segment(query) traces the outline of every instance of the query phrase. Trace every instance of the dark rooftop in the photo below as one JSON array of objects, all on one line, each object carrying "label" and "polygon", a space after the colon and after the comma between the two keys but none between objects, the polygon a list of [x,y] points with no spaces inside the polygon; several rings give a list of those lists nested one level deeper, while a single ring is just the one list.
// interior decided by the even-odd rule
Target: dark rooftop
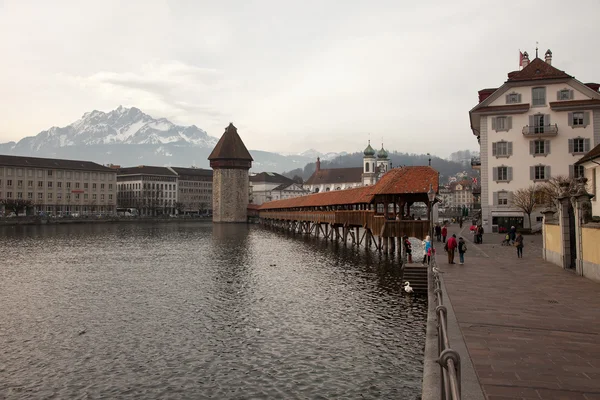
[{"label": "dark rooftop", "polygon": [[256,183],[260,182],[273,183],[277,183],[281,184],[283,183],[290,184],[295,182],[293,180],[280,174],[272,172],[263,172],[249,177],[250,181]]},{"label": "dark rooftop", "polygon": [[329,184],[346,183],[348,182],[353,183],[362,183],[362,179],[363,167],[354,167],[352,168],[344,168],[322,169],[315,171],[311,177],[303,184],[308,185]]},{"label": "dark rooftop", "polygon": [[520,71],[517,71],[510,74],[507,82],[524,81],[548,79],[568,79],[572,77],[563,71],[556,68],[539,58],[536,58]]},{"label": "dark rooftop", "polygon": [[232,160],[241,160],[254,161],[247,149],[237,132],[237,129],[231,122],[217,144],[209,156],[207,160],[217,160],[221,159]]},{"label": "dark rooftop", "polygon": [[179,174],[199,176],[213,176],[213,170],[209,169],[194,168],[176,167],[171,167],[172,171],[173,170]]},{"label": "dark rooftop", "polygon": [[151,175],[176,176],[176,174],[167,167],[151,166],[146,166],[142,165],[142,166],[133,167],[121,168],[117,170],[118,175],[136,175],[138,174]]},{"label": "dark rooftop", "polygon": [[70,160],[45,158],[31,157],[4,155],[0,155],[0,165],[3,166],[24,167],[41,168],[48,168],[70,170],[85,170],[105,172],[114,172],[115,170],[90,161]]}]

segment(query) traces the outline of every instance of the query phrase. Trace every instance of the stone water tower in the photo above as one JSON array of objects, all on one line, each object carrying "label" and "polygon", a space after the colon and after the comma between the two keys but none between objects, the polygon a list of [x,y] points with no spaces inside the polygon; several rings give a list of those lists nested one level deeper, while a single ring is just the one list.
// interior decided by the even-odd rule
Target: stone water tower
[{"label": "stone water tower", "polygon": [[234,125],[231,122],[208,158],[210,165],[213,170],[213,222],[234,223],[247,222],[247,209],[249,201],[249,177],[248,173],[253,159],[238,134]]}]

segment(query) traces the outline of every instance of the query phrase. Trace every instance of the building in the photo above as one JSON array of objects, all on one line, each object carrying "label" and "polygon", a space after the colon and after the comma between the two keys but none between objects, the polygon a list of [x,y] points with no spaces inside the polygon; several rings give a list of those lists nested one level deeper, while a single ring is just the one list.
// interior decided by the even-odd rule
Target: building
[{"label": "building", "polygon": [[[578,174],[584,176],[587,180],[587,191],[595,197],[591,197],[592,210],[592,214],[597,217],[600,216],[600,202],[598,199],[598,183],[600,183],[600,144],[598,144],[575,164],[575,168],[578,170]],[[579,168],[584,168],[583,173]]]},{"label": "building", "polygon": [[212,193],[213,171],[208,169],[175,167],[169,167],[170,170],[176,173],[177,177],[177,194],[175,208],[176,214],[193,215],[198,215],[208,213],[212,213]]},{"label": "building", "polygon": [[250,191],[250,203],[259,205],[266,202],[278,199],[296,197],[308,194],[310,193],[304,189],[302,185],[296,183],[291,179],[277,173],[271,172],[263,172],[249,176]]},{"label": "building", "polygon": [[[552,66],[552,53],[548,50],[543,61],[537,57],[530,63],[527,53],[523,54],[522,70],[509,73],[507,81],[499,88],[479,90],[479,103],[469,113],[471,128],[480,143],[480,159],[481,187],[482,223],[488,232],[497,231],[499,227],[527,227],[528,222],[522,211],[511,205],[512,193],[518,189],[541,184],[557,176],[577,175],[574,165],[580,156],[586,153],[600,142],[600,96],[598,84],[584,84],[566,73]],[[532,221],[542,221],[538,211],[532,217]]]},{"label": "building", "polygon": [[316,170],[304,184],[304,188],[313,193],[332,191],[372,185],[376,183],[382,175],[390,169],[391,165],[388,152],[383,147],[377,152],[371,147],[370,142],[364,151],[363,166],[354,168],[343,168],[321,169],[320,159],[317,157]]},{"label": "building", "polygon": [[54,215],[78,215],[97,214],[102,215],[115,213],[117,192],[116,185],[116,170],[88,161],[83,161],[16,156],[0,155],[0,199],[7,201],[11,199],[23,201],[32,212],[43,212]]},{"label": "building", "polygon": [[150,216],[171,215],[175,213],[177,198],[177,174],[167,167],[145,166],[136,166],[138,167],[122,168],[117,170],[118,207],[123,208],[136,208],[141,216]]},{"label": "building", "polygon": [[217,144],[209,156],[210,165],[213,170],[213,222],[247,222],[247,209],[249,202],[249,179],[248,172],[251,167],[253,159],[238,134],[234,125],[230,123]]},{"label": "building", "polygon": [[458,209],[462,209],[466,208],[471,210],[473,205],[473,192],[472,183],[468,180],[464,180],[450,185],[453,197],[453,202],[454,206]]}]

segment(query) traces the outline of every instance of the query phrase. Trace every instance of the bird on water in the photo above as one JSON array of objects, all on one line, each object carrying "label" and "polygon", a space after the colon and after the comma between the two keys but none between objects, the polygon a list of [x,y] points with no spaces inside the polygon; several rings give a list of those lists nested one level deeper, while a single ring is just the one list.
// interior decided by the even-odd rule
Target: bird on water
[{"label": "bird on water", "polygon": [[413,289],[410,285],[410,282],[406,281],[404,284],[404,288],[405,292],[409,293],[413,293]]}]

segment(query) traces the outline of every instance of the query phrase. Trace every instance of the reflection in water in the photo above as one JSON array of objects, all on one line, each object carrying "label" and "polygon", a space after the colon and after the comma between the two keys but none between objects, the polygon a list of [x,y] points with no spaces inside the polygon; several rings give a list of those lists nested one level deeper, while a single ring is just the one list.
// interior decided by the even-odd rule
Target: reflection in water
[{"label": "reflection in water", "polygon": [[273,232],[257,226],[186,222],[163,224],[116,224],[0,227],[3,258],[0,273],[0,349],[0,398],[144,397],[229,398],[414,398],[420,393],[427,299],[404,295],[399,271],[383,256],[311,237]]}]

